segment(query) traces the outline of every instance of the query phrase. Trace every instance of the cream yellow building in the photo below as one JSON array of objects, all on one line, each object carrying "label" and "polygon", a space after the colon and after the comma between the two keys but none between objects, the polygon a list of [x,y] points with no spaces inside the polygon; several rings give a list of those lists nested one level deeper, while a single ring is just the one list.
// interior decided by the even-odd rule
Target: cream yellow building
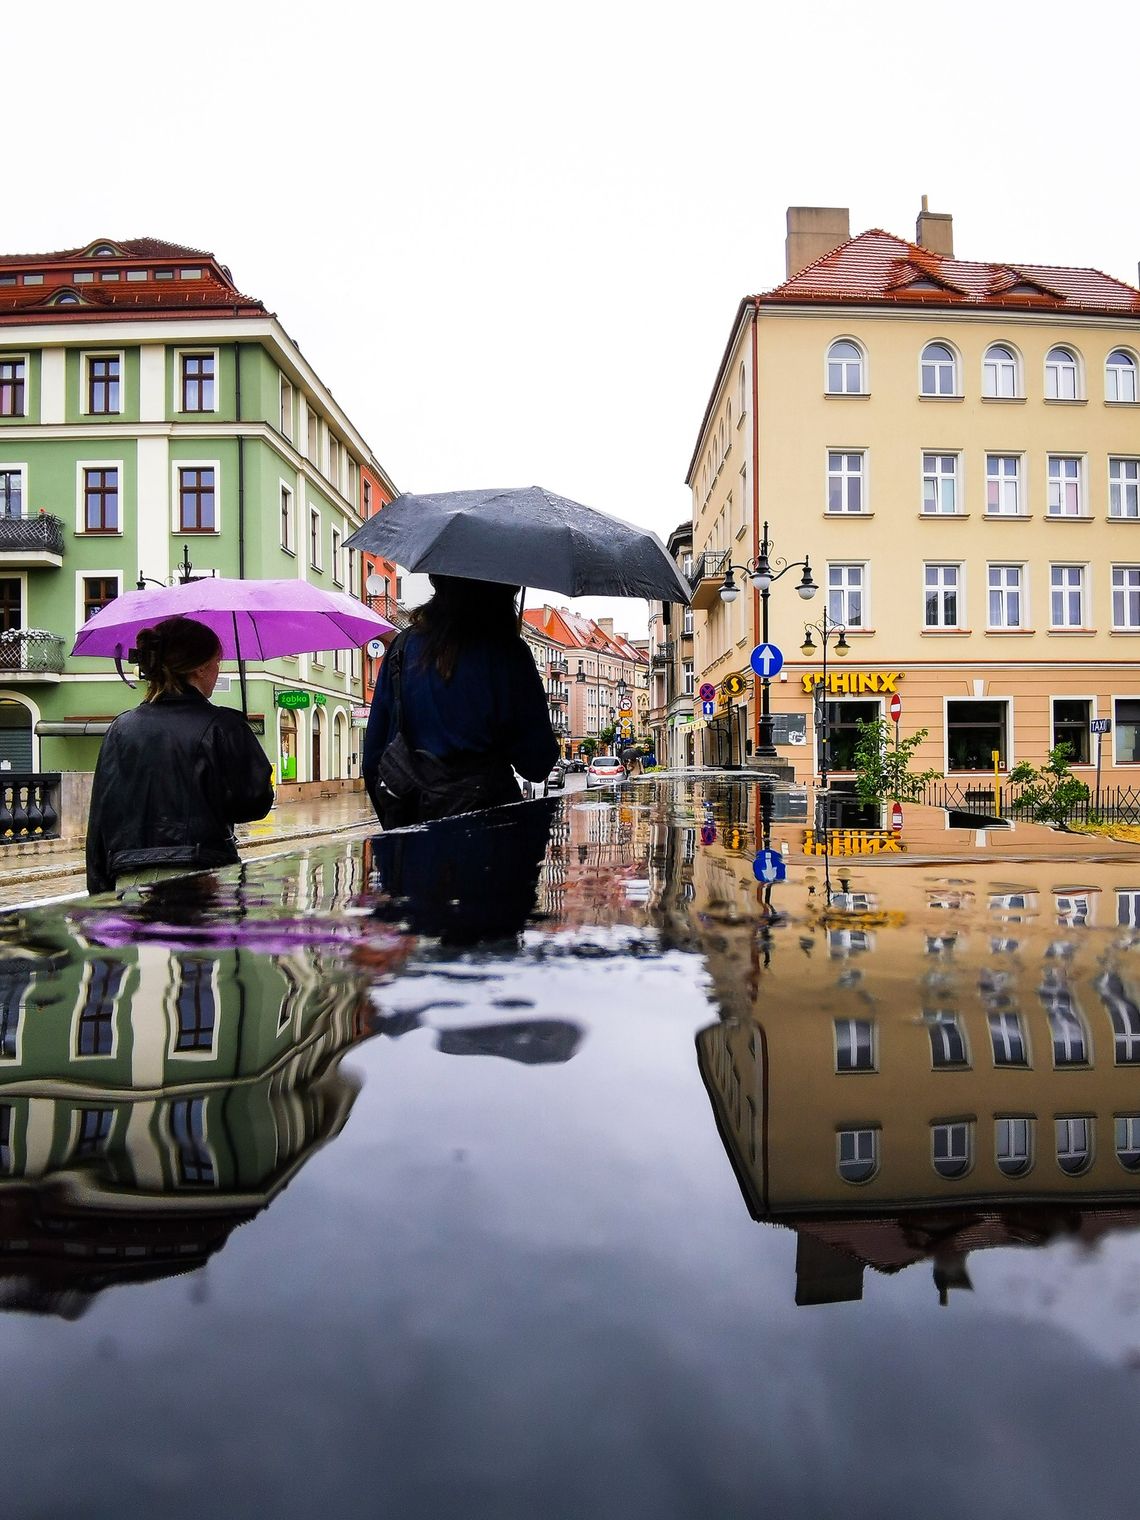
[{"label": "cream yellow building", "polygon": [[[1090,779],[1097,755],[1092,719],[1110,720],[1101,755],[1106,785],[1140,781],[1140,292],[1095,270],[955,260],[950,219],[923,209],[914,244],[879,230],[848,239],[847,211],[795,207],[788,212],[788,279],[774,291],[742,301],[701,427],[687,479],[692,491],[697,685],[743,671],[749,686],[738,706],[732,759],[758,759],[760,694],[747,660],[761,633],[761,599],[738,569],[733,576],[746,593],[728,606],[719,597],[728,567],[753,564],[769,522],[772,564],[808,558],[820,594],[805,603],[795,594],[799,571],[770,587],[770,638],[784,653],[785,667],[769,688],[777,753],[805,780],[818,764],[811,689],[822,664],[801,654],[805,621],[837,620],[851,653],[841,663],[829,642],[827,678],[833,773],[849,767],[856,720],[886,713],[891,693],[902,698],[901,731],[930,730],[917,762],[966,779],[1027,760],[1038,765],[1061,739],[1073,745],[1078,773]],[[725,754],[719,735],[704,751],[711,763]],[[718,689],[718,725],[728,705]]]}]

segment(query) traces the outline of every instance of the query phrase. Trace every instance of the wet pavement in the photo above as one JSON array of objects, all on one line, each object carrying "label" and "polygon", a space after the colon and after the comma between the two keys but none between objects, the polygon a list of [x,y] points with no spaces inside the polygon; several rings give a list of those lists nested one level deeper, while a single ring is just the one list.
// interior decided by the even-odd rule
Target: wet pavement
[{"label": "wet pavement", "polygon": [[8,1385],[5,1511],[13,1515],[200,1513],[204,1492],[225,1515],[576,1516],[1119,1516],[1131,1512],[1140,1336],[1140,848],[908,808],[901,833],[841,818],[817,832],[812,799],[743,778],[707,775],[646,780],[374,838],[348,836],[122,900],[94,899],[0,916],[0,1350]]}]

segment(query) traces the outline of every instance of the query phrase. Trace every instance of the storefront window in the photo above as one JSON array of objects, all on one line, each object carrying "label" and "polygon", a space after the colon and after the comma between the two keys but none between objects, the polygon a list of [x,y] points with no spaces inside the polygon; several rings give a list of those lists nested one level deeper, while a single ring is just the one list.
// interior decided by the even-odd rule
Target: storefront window
[{"label": "storefront window", "polygon": [[1056,699],[1053,704],[1053,747],[1066,743],[1070,750],[1070,764],[1089,764],[1091,704],[1087,699]]},{"label": "storefront window", "polygon": [[1140,701],[1127,699],[1117,699],[1114,704],[1115,761],[1119,764],[1140,763]]},{"label": "storefront window", "polygon": [[[827,729],[829,738],[828,771],[842,771],[854,769],[854,752],[859,738],[857,726],[860,722],[872,721],[882,715],[878,701],[835,701],[827,703]],[[819,759],[822,765],[822,734]]]},{"label": "storefront window", "polygon": [[988,771],[993,769],[993,751],[998,751],[1000,767],[1007,766],[1008,703],[1001,701],[950,701],[947,706],[948,770],[953,771]]}]

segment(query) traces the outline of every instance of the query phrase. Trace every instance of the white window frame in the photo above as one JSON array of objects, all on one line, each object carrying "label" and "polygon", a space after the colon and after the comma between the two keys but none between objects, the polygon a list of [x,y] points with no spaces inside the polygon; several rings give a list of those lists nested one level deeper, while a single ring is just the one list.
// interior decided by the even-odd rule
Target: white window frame
[{"label": "white window frame", "polygon": [[[921,471],[921,514],[925,517],[962,515],[960,490],[961,468],[961,453],[955,450],[923,450],[920,457]],[[953,504],[948,510],[942,506],[947,483],[950,487],[950,493]],[[932,488],[932,494],[938,504],[932,508],[928,506],[928,487]],[[948,473],[943,467],[946,460],[951,461],[951,469]]]},{"label": "white window frame", "polygon": [[[1110,568],[1110,581],[1112,604],[1111,628],[1117,632],[1140,632],[1140,564],[1113,563]],[[1126,615],[1130,609],[1131,604],[1132,617]]]},{"label": "white window frame", "polygon": [[[981,393],[984,399],[999,399],[1003,400],[1022,399],[1024,394],[1021,384],[1021,357],[1016,348],[1005,340],[988,345],[983,356]],[[991,359],[999,350],[1004,357]]]},{"label": "white window frame", "polygon": [[1126,766],[1140,763],[1140,754],[1123,758],[1120,751],[1122,738],[1127,730],[1133,727],[1132,720],[1122,720],[1121,709],[1123,704],[1137,705],[1136,695],[1123,696],[1114,694],[1110,699],[1111,709],[1111,731],[1113,764],[1117,766]]},{"label": "white window frame", "polygon": [[284,498],[288,496],[288,512],[281,512],[281,522],[284,530],[281,535],[281,548],[295,557],[296,553],[296,494],[294,488],[285,480],[279,478],[279,500],[284,507]]},{"label": "white window frame", "polygon": [[124,573],[122,569],[113,566],[105,568],[87,566],[74,572],[75,626],[78,631],[84,627],[84,581],[93,578],[115,580],[118,590],[117,594],[122,594],[124,587]]},{"label": "white window frame", "polygon": [[[219,1186],[218,1161],[209,1137],[209,1095],[190,1090],[179,1091],[167,1101],[163,1118],[163,1132],[168,1151],[168,1164],[177,1192],[217,1190]],[[181,1170],[182,1151],[179,1145],[173,1122],[175,1111],[181,1109],[201,1114],[201,1152],[208,1161],[211,1175],[209,1182],[184,1179]]]},{"label": "white window frame", "polygon": [[[115,1060],[118,1052],[120,1005],[134,978],[134,966],[120,962],[113,955],[104,954],[90,957],[84,962],[80,985],[72,1013],[68,1047],[74,1062]],[[123,970],[111,999],[111,1047],[107,1052],[80,1053],[79,1038],[83,1013],[88,1006],[95,967],[104,963],[120,965]]]},{"label": "white window frame", "polygon": [[[9,518],[9,520],[24,520],[30,515],[30,508],[28,490],[29,466],[27,462],[0,460],[0,473],[20,476],[19,488],[21,509],[18,518]],[[5,515],[0,511],[0,518]]]},{"label": "white window frame", "polygon": [[1123,1169],[1131,1173],[1140,1171],[1140,1114],[1119,1113],[1114,1115],[1114,1147],[1117,1160]]},{"label": "white window frame", "polygon": [[294,440],[296,395],[294,385],[283,372],[279,372],[279,424],[283,436],[290,441]]},{"label": "white window frame", "polygon": [[[1020,452],[1008,453],[987,452],[985,458],[986,478],[985,515],[992,517],[1018,517],[1024,515],[1023,466],[1024,457]],[[991,485],[997,486],[998,506],[991,505]],[[1012,473],[1003,467],[1010,462],[1015,466]],[[1008,502],[1012,489],[1013,510],[1009,509]]]},{"label": "white window frame", "polygon": [[1048,454],[1046,469],[1047,499],[1046,516],[1051,517],[1085,517],[1084,458],[1078,455]]},{"label": "white window frame", "polygon": [[[825,393],[829,395],[868,395],[867,355],[864,346],[857,340],[849,336],[839,336],[832,339],[827,348],[825,359]],[[848,345],[856,351],[857,359],[846,358],[832,359],[833,352],[839,345]],[[833,364],[841,368],[840,385],[833,386],[831,373]],[[850,386],[850,368],[856,366],[857,387]]]},{"label": "white window frame", "polygon": [[[928,399],[944,399],[961,398],[961,389],[959,384],[960,362],[956,348],[945,339],[935,338],[923,345],[919,358],[919,396]],[[949,359],[926,359],[927,352],[934,347],[942,348],[949,355]],[[951,388],[947,391],[939,387],[949,363]],[[926,371],[928,367],[934,371],[935,389],[926,389]]]},{"label": "white window frame", "polygon": [[738,410],[737,427],[742,424],[747,413],[748,398],[747,393],[747,371],[746,364],[742,361],[739,368],[738,379]]},{"label": "white window frame", "polygon": [[0,362],[7,364],[21,364],[23,368],[23,410],[19,412],[0,413],[0,422],[6,419],[27,418],[30,414],[29,410],[30,400],[31,376],[30,352],[0,352]]},{"label": "white window frame", "polygon": [[[1075,401],[1084,399],[1084,392],[1080,357],[1075,349],[1066,344],[1058,344],[1050,347],[1046,354],[1044,378],[1044,396],[1047,401]],[[1064,360],[1053,357],[1064,354]]]},{"label": "white window frame", "polygon": [[1095,1138],[1094,1119],[1089,1115],[1056,1116],[1054,1123],[1057,1167],[1067,1176],[1077,1176],[1087,1172],[1093,1161]]},{"label": "white window frame", "polygon": [[[995,1117],[994,1128],[994,1158],[998,1169],[1004,1176],[1015,1177],[1024,1176],[1032,1169],[1034,1162],[1034,1121],[1030,1115],[1000,1115]],[[1005,1154],[1003,1158],[1003,1126],[1006,1140]]]},{"label": "white window frame", "polygon": [[[1050,629],[1080,629],[1087,627],[1087,600],[1088,566],[1082,563],[1056,562],[1050,564]],[[1074,593],[1076,598],[1076,617],[1072,616]],[[1057,616],[1059,607],[1063,615]]]},{"label": "white window frame", "polygon": [[[1135,405],[1140,399],[1140,379],[1137,374],[1140,369],[1135,354],[1126,348],[1118,346],[1111,351],[1105,364],[1105,401],[1111,404],[1124,405]],[[1112,364],[1112,356],[1117,353],[1123,354],[1129,362],[1125,365]],[[1132,395],[1120,395],[1121,389],[1131,390]],[[1129,383],[1122,387],[1120,382],[1124,377],[1128,377]],[[1115,396],[1108,394],[1113,389],[1118,390]]]},{"label": "white window frame", "polygon": [[[825,513],[833,517],[869,515],[869,465],[868,450],[840,447],[828,449],[826,463],[827,470],[825,502]],[[838,483],[842,505],[832,508],[831,501],[833,480]],[[856,507],[849,506],[852,483],[857,483],[860,504]],[[857,467],[852,469],[851,460],[857,461]],[[839,464],[833,465],[833,459],[839,460]]]},{"label": "white window frame", "polygon": [[[987,1012],[987,1022],[993,1065],[999,1067],[1029,1068],[1030,1064],[1028,1038],[1025,1023],[1017,1010],[999,1009]],[[1014,1054],[1013,1037],[1015,1033],[1021,1050],[1020,1058]],[[999,1042],[1002,1050],[999,1059]]]},{"label": "white window frame", "polygon": [[[962,562],[932,561],[924,563],[923,590],[923,616],[922,627],[926,630],[959,629],[964,626],[962,617],[964,581],[964,566]],[[933,623],[929,618],[928,599],[932,594],[938,597],[938,617]],[[954,595],[956,616],[951,620],[945,617],[945,601],[948,594]],[[952,583],[948,583],[944,572],[952,573]]]},{"label": "white window frame", "polygon": [[876,1020],[851,1017],[833,1020],[835,1070],[837,1074],[851,1075],[878,1071],[878,1039],[877,1024]]},{"label": "white window frame", "polygon": [[[125,506],[125,460],[105,458],[101,459],[83,459],[76,461],[76,535],[88,538],[103,538],[122,537],[124,532]],[[119,524],[115,530],[88,530],[85,525],[85,471],[115,469],[118,473]]]},{"label": "white window frame", "polygon": [[951,706],[984,704],[1004,707],[1004,717],[1001,722],[1001,731],[1004,741],[1004,757],[1001,763],[1003,769],[1007,769],[1012,762],[1010,758],[1015,752],[1015,739],[1013,721],[1013,698],[998,696],[957,696],[943,695],[943,772],[948,775],[952,772],[956,775],[968,775],[980,772],[992,775],[993,768],[988,759],[980,766],[969,767],[951,766],[951,726],[949,722],[949,711]]},{"label": "white window frame", "polygon": [[327,430],[327,446],[326,451],[327,465],[326,476],[337,492],[341,494],[341,483],[343,470],[344,450],[344,445],[330,426]]},{"label": "white window frame", "polygon": [[344,583],[342,552],[342,532],[334,523],[330,530],[330,570],[333,583],[339,587],[343,587]]},{"label": "white window frame", "polygon": [[[863,1185],[872,1180],[879,1171],[880,1161],[879,1129],[875,1126],[852,1127],[836,1130],[836,1169],[841,1179],[853,1186]],[[853,1154],[845,1158],[843,1153],[845,1140],[850,1141]]]},{"label": "white window frame", "polygon": [[[107,349],[92,349],[82,351],[80,361],[80,415],[94,417],[120,417],[124,412],[125,382],[125,354],[123,350]],[[93,359],[115,359],[118,364],[118,407],[113,411],[94,412],[89,408],[90,394],[90,364]]]},{"label": "white window frame", "polygon": [[[307,554],[309,567],[318,571],[323,571],[323,525],[319,508],[310,501],[309,506]],[[316,534],[312,533],[314,521],[317,526]]]},{"label": "white window frame", "polygon": [[[182,417],[212,416],[218,413],[219,392],[221,387],[220,370],[220,349],[209,345],[196,345],[188,344],[175,350],[172,380],[173,388],[171,403],[172,415]],[[188,412],[182,409],[184,367],[185,357],[198,357],[212,355],[213,363],[213,406]]]},{"label": "white window frame", "polygon": [[[966,1119],[938,1121],[931,1124],[931,1163],[936,1174],[948,1181],[958,1181],[968,1175],[974,1165],[974,1121]],[[947,1152],[946,1156],[940,1158],[938,1154],[940,1140],[944,1142]]]},{"label": "white window frame", "polygon": [[[223,1015],[223,1004],[220,989],[218,957],[192,953],[176,953],[171,958],[169,979],[164,990],[164,1008],[167,1021],[167,1056],[169,1060],[199,1062],[215,1060],[219,1053],[219,1032]],[[187,963],[206,967],[208,974],[203,980],[209,987],[213,1002],[214,1018],[210,1045],[181,1050],[176,1047],[179,1031],[178,1000],[185,978],[184,973]]]},{"label": "white window frame", "polygon": [[[987,562],[986,601],[986,626],[988,631],[1001,631],[1025,629],[1029,627],[1026,565],[1022,562]],[[1016,596],[1016,616],[1011,619],[1009,612],[1010,600]],[[996,595],[1001,619],[994,621],[994,603],[992,598]]]},{"label": "white window frame", "polygon": [[[179,459],[171,460],[171,530],[174,535],[191,534],[196,538],[220,537],[222,532],[222,470],[220,459]],[[181,470],[210,469],[214,470],[215,526],[211,529],[190,529],[181,527]]]},{"label": "white window frame", "polygon": [[826,590],[828,619],[848,629],[866,629],[872,626],[869,614],[870,578],[868,561],[845,561],[828,562]]},{"label": "white window frame", "polygon": [[306,422],[304,443],[305,449],[305,456],[315,467],[319,466],[321,451],[321,416],[310,403],[306,395],[305,401],[306,409]]},{"label": "white window frame", "polygon": [[1108,461],[1109,494],[1108,517],[1115,520],[1132,520],[1140,518],[1140,459],[1135,456],[1110,455]]},{"label": "white window frame", "polygon": [[[682,694],[687,697],[695,696],[696,692],[695,667],[695,661],[684,661],[682,665],[683,687]],[[589,691],[592,695],[593,688]]]}]

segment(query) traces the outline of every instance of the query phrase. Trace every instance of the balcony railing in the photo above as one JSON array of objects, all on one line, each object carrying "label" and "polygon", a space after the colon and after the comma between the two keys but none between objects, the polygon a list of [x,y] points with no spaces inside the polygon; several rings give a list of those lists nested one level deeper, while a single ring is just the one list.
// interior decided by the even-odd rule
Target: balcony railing
[{"label": "balcony railing", "polygon": [[671,641],[658,646],[654,651],[651,657],[651,665],[655,668],[666,667],[672,662],[674,653],[674,645]]},{"label": "balcony railing", "polygon": [[40,630],[13,630],[0,634],[0,673],[61,674],[64,667],[64,639]]},{"label": "balcony railing", "polygon": [[729,551],[707,551],[696,557],[689,580],[692,591],[692,606],[699,610],[706,610],[714,604],[724,580],[730,561]]},{"label": "balcony railing", "polygon": [[0,772],[0,845],[60,837],[60,803],[61,779],[58,773],[22,773],[14,772]]},{"label": "balcony railing", "polygon": [[568,667],[564,659],[556,658],[550,661],[547,668],[549,676],[565,676],[568,672]]},{"label": "balcony railing", "polygon": [[568,687],[561,685],[553,684],[547,687],[548,701],[552,704],[563,705],[569,700],[569,691]]},{"label": "balcony railing", "polygon": [[56,516],[44,513],[24,516],[0,516],[0,554],[16,552],[41,552],[62,555],[64,551],[64,522]]},{"label": "balcony railing", "polygon": [[387,592],[368,596],[367,601],[370,608],[398,629],[405,629],[410,623],[410,612]]}]

